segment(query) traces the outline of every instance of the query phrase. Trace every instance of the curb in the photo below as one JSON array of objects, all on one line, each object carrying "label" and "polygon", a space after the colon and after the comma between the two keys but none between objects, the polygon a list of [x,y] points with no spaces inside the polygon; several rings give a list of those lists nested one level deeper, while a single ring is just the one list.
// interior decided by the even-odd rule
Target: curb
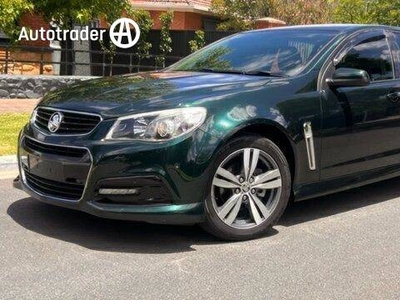
[{"label": "curb", "polygon": [[17,156],[15,155],[8,155],[4,156],[0,156],[0,165],[11,165],[13,164],[17,165]]},{"label": "curb", "polygon": [[18,166],[17,159],[16,155],[9,155],[7,156],[0,156],[0,179],[11,179],[15,178],[18,174]]}]

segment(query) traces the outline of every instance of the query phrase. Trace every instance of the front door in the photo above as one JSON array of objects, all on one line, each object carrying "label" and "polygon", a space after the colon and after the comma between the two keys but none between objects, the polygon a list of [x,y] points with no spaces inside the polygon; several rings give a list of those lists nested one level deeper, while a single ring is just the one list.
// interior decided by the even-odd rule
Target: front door
[{"label": "front door", "polygon": [[347,87],[332,89],[325,85],[322,102],[323,116],[323,129],[321,167],[321,179],[326,180],[352,175],[360,175],[381,170],[389,171],[393,167],[393,171],[398,170],[400,163],[400,99],[396,96],[400,89],[400,81],[395,79],[393,60],[386,33],[381,29],[374,32],[364,33],[348,43],[336,57],[326,75],[327,79],[337,68],[355,68],[367,71],[371,79],[371,85],[364,87]]}]

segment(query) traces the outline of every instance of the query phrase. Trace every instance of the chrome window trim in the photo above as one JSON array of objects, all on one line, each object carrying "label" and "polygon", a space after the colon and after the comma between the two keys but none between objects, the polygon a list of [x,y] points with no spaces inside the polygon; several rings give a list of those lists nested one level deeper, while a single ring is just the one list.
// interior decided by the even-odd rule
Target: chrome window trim
[{"label": "chrome window trim", "polygon": [[70,146],[66,147],[66,146],[43,142],[31,137],[22,134],[20,141],[19,146],[21,149],[24,138],[27,138],[36,142],[41,143],[45,145],[60,147],[80,149],[85,149],[89,153],[90,161],[91,161],[81,198],[77,200],[73,200],[65,198],[50,196],[52,195],[47,195],[40,192],[33,188],[27,183],[24,168],[23,170],[20,153],[18,153],[18,161],[21,177],[23,184],[33,192],[38,195],[46,198],[58,201],[62,201],[70,203],[77,203],[81,201],[84,197],[87,191],[87,187],[89,180],[92,175],[93,161],[93,157],[88,147]]},{"label": "chrome window trim", "polygon": [[71,110],[61,109],[54,108],[45,106],[38,106],[33,110],[37,112],[39,108],[56,112],[61,112],[74,113],[84,115],[96,116],[100,118],[100,119],[97,125],[89,132],[81,134],[60,134],[48,132],[43,131],[39,126],[37,126],[35,121],[33,122],[32,123],[36,130],[37,129],[41,133],[47,136],[60,136],[64,137],[73,136],[83,136],[91,134],[100,124],[103,120],[103,118],[100,114],[84,112]]},{"label": "chrome window trim", "polygon": [[[362,41],[365,35],[371,37],[381,34],[381,35],[385,35],[387,43],[391,40],[388,37],[388,28],[379,28],[369,28],[357,30],[346,37],[335,47],[320,69],[318,74],[317,91],[324,92],[326,85],[325,79],[327,78],[330,67],[335,65],[335,61],[341,53],[345,52],[350,50],[357,40]],[[397,80],[394,69],[396,65],[393,65],[394,78],[376,81],[371,81],[370,85],[373,85],[388,82],[393,82]],[[393,56],[391,53],[392,59],[393,61]]]},{"label": "chrome window trim", "polygon": [[347,54],[350,51],[364,41],[375,37],[383,36],[390,54],[390,59],[392,70],[392,78],[385,79],[379,80],[372,80],[371,78],[371,84],[396,80],[395,67],[395,63],[393,55],[390,41],[388,32],[384,30],[383,29],[381,33],[377,31],[369,37],[366,37],[370,35],[368,35],[365,37],[361,34],[357,37],[362,37],[360,38],[356,38],[347,44],[337,53],[333,59],[333,66],[336,67],[336,65],[340,63],[340,62]]}]

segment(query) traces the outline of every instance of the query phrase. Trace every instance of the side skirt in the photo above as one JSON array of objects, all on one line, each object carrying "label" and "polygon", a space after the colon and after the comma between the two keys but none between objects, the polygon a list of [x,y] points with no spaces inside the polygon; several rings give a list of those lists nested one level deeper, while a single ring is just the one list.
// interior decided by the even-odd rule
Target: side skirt
[{"label": "side skirt", "polygon": [[359,187],[361,186],[370,184],[400,176],[400,164],[396,164],[388,167],[378,168],[365,172],[352,174],[347,176],[324,181],[320,181],[305,185],[298,185],[294,184],[293,188],[294,196],[294,201],[300,201],[322,196]]}]

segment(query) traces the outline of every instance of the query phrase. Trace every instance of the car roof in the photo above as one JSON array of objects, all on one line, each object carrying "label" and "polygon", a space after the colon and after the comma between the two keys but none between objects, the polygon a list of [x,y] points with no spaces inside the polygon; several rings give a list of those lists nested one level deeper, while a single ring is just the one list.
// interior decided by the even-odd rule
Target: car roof
[{"label": "car roof", "polygon": [[389,26],[385,25],[361,24],[317,24],[313,25],[306,25],[286,26],[271,28],[267,28],[249,31],[247,32],[257,32],[271,30],[277,31],[286,30],[299,30],[299,31],[312,29],[318,31],[334,31],[338,33],[350,33],[362,29],[367,29],[369,28],[374,29],[379,29],[379,28],[383,29],[400,30],[400,27]]}]

